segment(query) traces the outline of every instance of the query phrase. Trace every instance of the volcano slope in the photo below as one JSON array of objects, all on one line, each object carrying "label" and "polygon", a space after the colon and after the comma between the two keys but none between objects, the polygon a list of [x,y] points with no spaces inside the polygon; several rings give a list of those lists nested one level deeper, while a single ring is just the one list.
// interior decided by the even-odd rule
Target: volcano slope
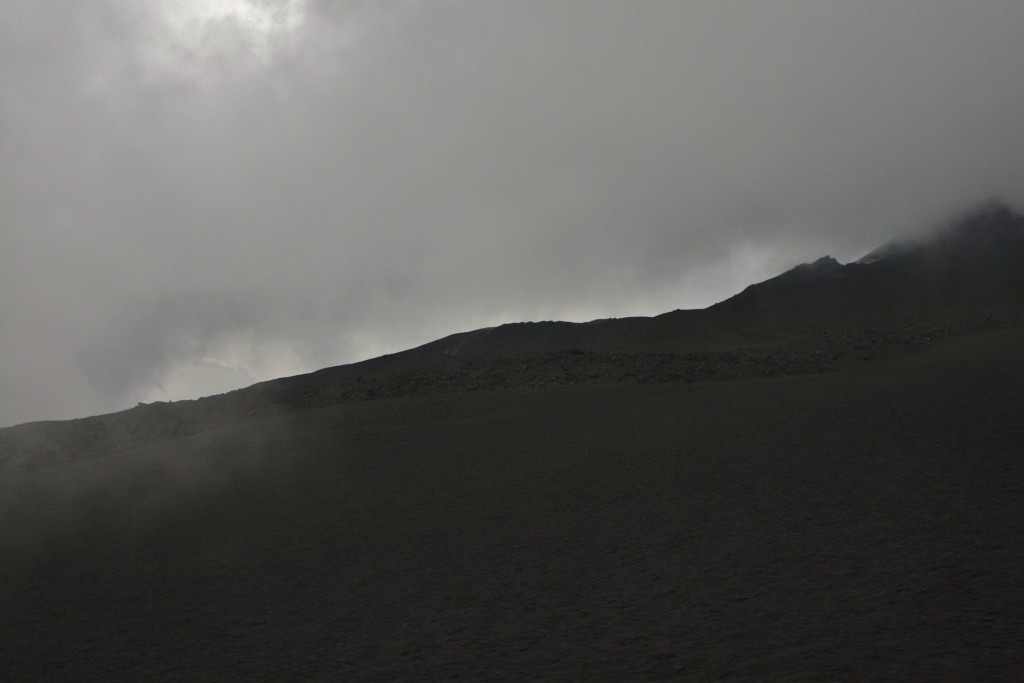
[{"label": "volcano slope", "polygon": [[1013,680],[1024,665],[1024,514],[1023,325],[1009,325],[826,374],[708,383],[567,385],[383,399],[290,413],[90,460],[9,476],[2,482],[2,546],[0,550],[0,670],[5,680],[241,680],[760,679],[900,679]]},{"label": "volcano slope", "polygon": [[[861,268],[823,262],[748,290],[743,301],[652,319],[600,323],[601,342],[555,324],[496,328],[503,348],[479,346],[493,331],[458,340],[470,353],[384,359],[391,369],[334,370],[192,402],[143,406],[124,413],[65,423],[38,423],[0,431],[0,678],[13,681],[142,680],[1016,680],[1024,666],[1024,403],[1024,320],[1012,268],[988,267],[973,280],[961,262],[955,277],[984,286],[952,307],[874,306],[881,282],[921,305],[949,279],[934,252],[896,251]],[[841,317],[822,317],[820,303],[836,296]],[[748,327],[735,324],[742,307],[759,312]],[[932,285],[912,288],[926,270]]]}]

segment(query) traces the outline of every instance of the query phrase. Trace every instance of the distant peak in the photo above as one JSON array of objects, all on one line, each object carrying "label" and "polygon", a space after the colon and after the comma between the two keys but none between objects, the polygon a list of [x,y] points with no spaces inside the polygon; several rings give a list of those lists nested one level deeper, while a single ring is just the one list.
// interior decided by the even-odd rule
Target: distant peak
[{"label": "distant peak", "polygon": [[763,293],[769,291],[816,284],[838,279],[844,277],[847,273],[847,269],[833,257],[826,255],[812,262],[800,264],[781,274],[766,281],[748,286],[744,291],[745,295],[756,292]]},{"label": "distant peak", "polygon": [[796,266],[783,275],[791,274],[798,276],[803,279],[811,278],[816,279],[842,270],[844,266],[834,258],[827,255],[809,263],[804,263]]},{"label": "distant peak", "polygon": [[798,268],[807,268],[816,270],[833,268],[837,267],[841,267],[841,265],[836,259],[829,255],[827,255],[807,264],[803,264]]}]

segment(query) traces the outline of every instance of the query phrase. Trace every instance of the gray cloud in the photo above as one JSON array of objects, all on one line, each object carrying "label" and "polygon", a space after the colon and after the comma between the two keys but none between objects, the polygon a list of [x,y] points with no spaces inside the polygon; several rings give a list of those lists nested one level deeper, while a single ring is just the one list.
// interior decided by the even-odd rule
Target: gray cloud
[{"label": "gray cloud", "polygon": [[455,331],[511,320],[634,315],[708,304],[791,265],[827,252],[846,260],[974,201],[995,195],[1024,204],[1024,7],[1014,1],[722,2],[345,2],[268,0],[56,3],[10,0],[0,7],[0,422],[88,415],[152,398],[192,396],[407,347]]}]

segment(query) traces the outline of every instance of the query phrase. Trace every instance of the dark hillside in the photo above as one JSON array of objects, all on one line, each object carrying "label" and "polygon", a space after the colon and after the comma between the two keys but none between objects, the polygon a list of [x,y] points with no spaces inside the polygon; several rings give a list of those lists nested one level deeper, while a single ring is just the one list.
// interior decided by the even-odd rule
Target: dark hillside
[{"label": "dark hillside", "polygon": [[923,350],[820,375],[709,383],[567,385],[403,397],[296,412],[0,480],[0,675],[14,681],[179,680],[1016,680],[1024,663],[1024,594],[1018,574],[1024,558],[1024,444],[1022,326],[957,337]]},{"label": "dark hillside", "polygon": [[191,401],[151,404],[108,415],[0,429],[0,681],[441,680],[1018,680],[1024,667],[1024,353],[1024,219],[1007,209],[990,205],[925,240],[892,244],[851,265],[824,258],[753,286],[710,309],[587,323],[522,323],[457,334],[405,352]]}]

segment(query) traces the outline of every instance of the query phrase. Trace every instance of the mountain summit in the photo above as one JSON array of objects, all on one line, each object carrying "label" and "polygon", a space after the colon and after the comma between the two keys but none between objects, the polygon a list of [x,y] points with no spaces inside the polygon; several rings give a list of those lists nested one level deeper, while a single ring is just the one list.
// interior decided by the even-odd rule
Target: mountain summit
[{"label": "mountain summit", "polygon": [[941,308],[951,306],[973,306],[1020,299],[1024,294],[1024,217],[1005,204],[993,201],[986,203],[922,237],[892,241],[874,250],[856,262],[843,265],[828,256],[799,266],[781,275],[748,287],[741,293],[708,309],[735,324],[757,324],[779,320],[825,319],[846,315],[910,308]]}]

